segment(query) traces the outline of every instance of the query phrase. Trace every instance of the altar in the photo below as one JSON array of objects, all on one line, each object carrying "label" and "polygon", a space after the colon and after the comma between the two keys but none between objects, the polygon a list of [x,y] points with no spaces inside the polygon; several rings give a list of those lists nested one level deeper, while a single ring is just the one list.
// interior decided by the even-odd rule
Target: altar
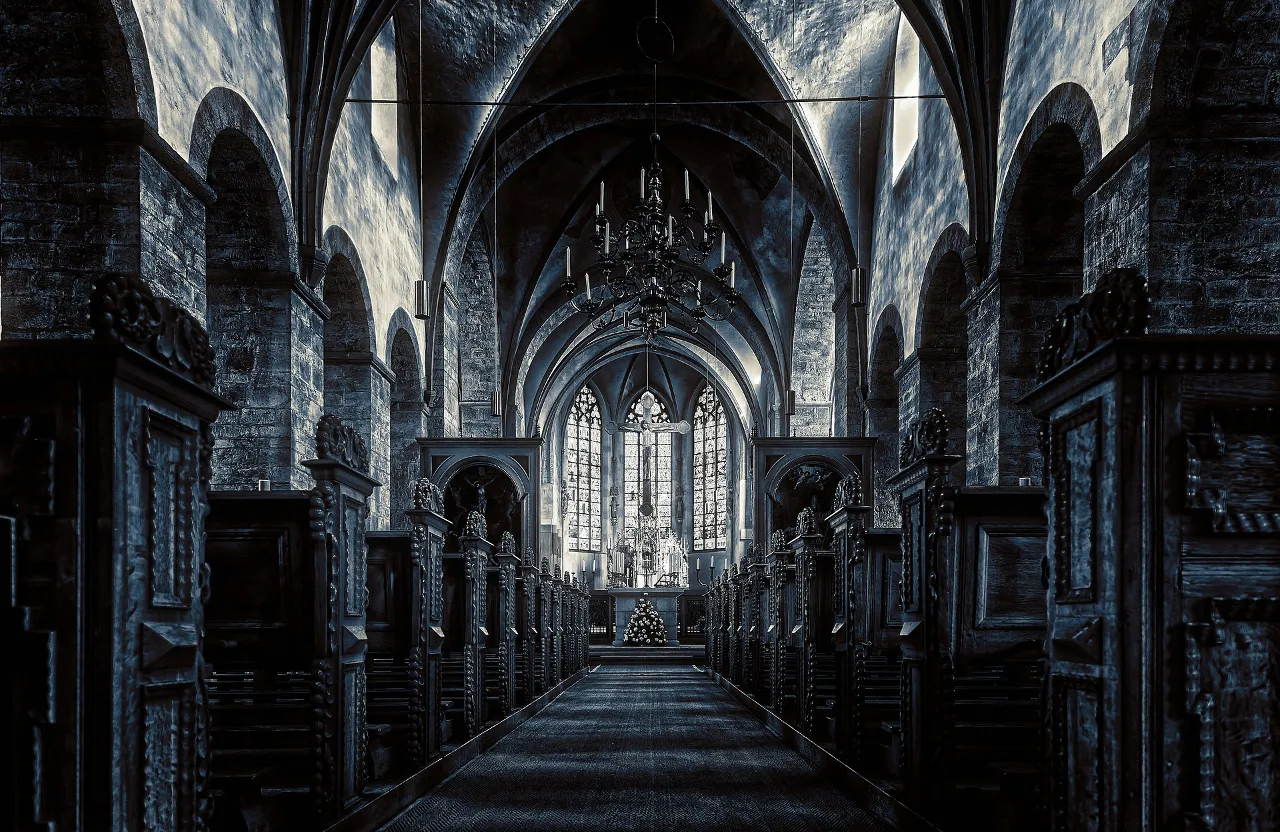
[{"label": "altar", "polygon": [[678,598],[686,592],[686,587],[668,587],[609,588],[609,594],[614,597],[615,615],[615,639],[611,646],[623,646],[623,636],[640,599],[647,597],[655,607],[667,630],[667,647],[680,646],[677,637],[677,620]]}]

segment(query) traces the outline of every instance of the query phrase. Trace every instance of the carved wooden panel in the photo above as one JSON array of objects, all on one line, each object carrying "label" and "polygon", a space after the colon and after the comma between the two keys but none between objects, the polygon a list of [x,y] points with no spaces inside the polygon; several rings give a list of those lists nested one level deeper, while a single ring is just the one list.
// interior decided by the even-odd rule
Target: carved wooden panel
[{"label": "carved wooden panel", "polygon": [[1054,421],[1052,428],[1052,474],[1054,478],[1055,560],[1055,596],[1058,604],[1091,603],[1096,599],[1097,564],[1096,560],[1099,543],[1099,524],[1102,513],[1098,475],[1099,460],[1103,449],[1101,406],[1097,399],[1072,414]]},{"label": "carved wooden panel", "polygon": [[915,610],[918,606],[917,579],[923,566],[925,538],[924,521],[924,491],[917,490],[903,497],[901,504],[901,516],[903,526],[900,593],[901,605],[904,610]]},{"label": "carved wooden panel", "polygon": [[1041,580],[1041,565],[1046,545],[1046,532],[1042,527],[1026,526],[1008,526],[989,524],[978,527],[975,600],[973,626],[978,629],[1041,628],[1045,625],[1045,600]]},{"label": "carved wooden panel", "polygon": [[195,504],[193,492],[198,486],[197,458],[199,437],[195,429],[146,408],[142,414],[145,436],[144,463],[149,472],[150,526],[150,602],[153,607],[190,608],[192,600],[193,563],[195,540]]},{"label": "carved wooden panel", "polygon": [[1102,685],[1099,679],[1068,676],[1054,676],[1051,682],[1055,785],[1054,802],[1055,830],[1062,832],[1104,832],[1107,828],[1107,803],[1110,797],[1106,786],[1105,756],[1102,751],[1109,740],[1102,699]]}]

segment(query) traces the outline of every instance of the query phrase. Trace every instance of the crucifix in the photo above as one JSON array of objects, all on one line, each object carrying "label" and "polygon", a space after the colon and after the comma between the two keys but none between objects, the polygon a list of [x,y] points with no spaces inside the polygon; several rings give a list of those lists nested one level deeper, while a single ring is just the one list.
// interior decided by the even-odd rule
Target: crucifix
[{"label": "crucifix", "polygon": [[640,471],[641,499],[639,510],[643,516],[653,515],[653,486],[655,475],[656,442],[658,434],[674,433],[687,434],[691,428],[687,419],[676,423],[657,423],[653,420],[656,400],[652,393],[646,389],[639,398],[640,418],[638,422],[627,422],[620,425],[621,430],[639,434],[640,442]]}]

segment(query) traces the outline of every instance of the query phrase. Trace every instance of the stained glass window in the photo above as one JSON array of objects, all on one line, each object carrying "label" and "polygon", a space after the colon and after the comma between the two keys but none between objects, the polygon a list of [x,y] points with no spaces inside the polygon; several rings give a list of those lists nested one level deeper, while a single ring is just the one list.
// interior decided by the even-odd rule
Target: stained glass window
[{"label": "stained glass window", "polygon": [[[672,433],[654,433],[652,480],[652,502],[659,532],[672,528],[671,510],[672,496]],[[631,531],[638,527],[642,497],[642,435],[632,431],[624,431],[624,526],[626,533],[623,539],[629,541]],[[671,420],[665,407],[661,401],[655,401],[650,420],[655,424],[669,424]],[[641,422],[644,413],[638,397],[627,412],[626,423],[637,424]]]},{"label": "stained glass window", "polygon": [[602,418],[597,400],[590,387],[584,386],[575,398],[567,419],[564,450],[566,500],[564,510],[567,521],[566,534],[570,550],[601,551],[601,516],[600,511]]},{"label": "stained glass window", "polygon": [[709,550],[724,549],[727,545],[727,515],[728,495],[727,472],[727,427],[725,410],[713,387],[708,384],[699,396],[693,419],[693,504],[694,550]]}]

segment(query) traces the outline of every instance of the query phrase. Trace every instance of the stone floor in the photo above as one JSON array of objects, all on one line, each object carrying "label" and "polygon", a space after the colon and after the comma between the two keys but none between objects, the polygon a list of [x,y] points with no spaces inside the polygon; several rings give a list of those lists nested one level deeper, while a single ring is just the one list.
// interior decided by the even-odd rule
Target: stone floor
[{"label": "stone floor", "polygon": [[392,832],[416,830],[662,830],[676,829],[881,830],[875,821],[724,692],[691,666],[603,666],[594,670],[545,709],[383,828]]}]

